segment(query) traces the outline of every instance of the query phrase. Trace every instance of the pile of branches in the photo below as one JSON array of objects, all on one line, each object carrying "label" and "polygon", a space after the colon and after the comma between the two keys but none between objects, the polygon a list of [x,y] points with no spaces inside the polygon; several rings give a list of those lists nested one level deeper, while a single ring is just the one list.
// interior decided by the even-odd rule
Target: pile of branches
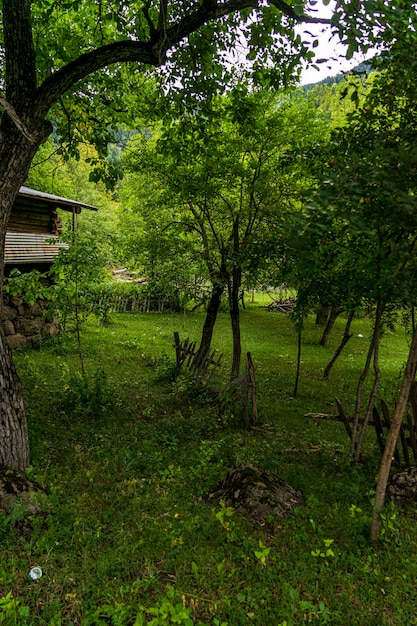
[{"label": "pile of branches", "polygon": [[285,314],[289,314],[292,312],[296,302],[295,298],[290,298],[283,300],[279,301],[275,300],[268,305],[265,309],[271,312],[277,312]]}]

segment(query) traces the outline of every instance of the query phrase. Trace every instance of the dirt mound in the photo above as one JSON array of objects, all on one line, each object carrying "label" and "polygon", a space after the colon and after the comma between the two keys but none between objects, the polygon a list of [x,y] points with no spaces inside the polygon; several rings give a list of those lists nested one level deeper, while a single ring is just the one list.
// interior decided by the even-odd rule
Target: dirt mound
[{"label": "dirt mound", "polygon": [[289,516],[294,508],[303,505],[305,501],[302,494],[271,472],[247,463],[231,468],[216,489],[206,495],[204,499],[209,502],[215,502],[224,501],[225,505],[235,507],[242,513],[250,517],[252,521],[259,523],[265,522],[271,517],[278,519]]},{"label": "dirt mound", "polygon": [[390,480],[387,487],[387,496],[399,505],[407,506],[417,502],[417,468],[415,465],[404,470],[397,472]]}]

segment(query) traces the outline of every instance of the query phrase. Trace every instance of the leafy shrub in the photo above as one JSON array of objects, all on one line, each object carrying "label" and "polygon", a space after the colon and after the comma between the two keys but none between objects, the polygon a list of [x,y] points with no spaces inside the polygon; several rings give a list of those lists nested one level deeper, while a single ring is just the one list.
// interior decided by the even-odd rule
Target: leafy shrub
[{"label": "leafy shrub", "polygon": [[8,592],[7,594],[0,598],[0,623],[7,624],[14,624],[25,623],[30,614],[30,610],[28,606],[24,605],[20,599],[14,598],[12,592]]},{"label": "leafy shrub", "polygon": [[175,379],[172,384],[173,394],[176,396],[185,396],[196,404],[203,406],[207,404],[211,399],[210,390],[201,378],[186,368],[182,368],[181,372]]},{"label": "leafy shrub", "polygon": [[[180,598],[171,585],[167,585],[166,596],[161,602],[159,606],[146,608],[141,606],[142,613],[137,615],[136,622],[138,625],[159,626],[167,626],[170,624],[181,624],[184,626],[193,626],[194,622],[191,618],[192,608],[184,606],[184,601]],[[144,617],[144,613],[153,618],[150,621]]]},{"label": "leafy shrub", "polygon": [[45,285],[46,276],[38,271],[34,270],[30,272],[21,273],[17,268],[13,268],[4,283],[4,292],[13,296],[17,296],[22,297],[27,304],[32,305],[39,299],[48,300],[53,297],[53,292],[50,286]]},{"label": "leafy shrub", "polygon": [[107,386],[107,377],[104,371],[99,367],[91,378],[80,373],[73,374],[63,388],[60,395],[61,404],[62,408],[76,414],[84,416],[98,417],[113,405],[113,398],[110,390]]},{"label": "leafy shrub", "polygon": [[163,353],[158,357],[147,354],[141,354],[142,358],[146,365],[148,367],[152,368],[156,375],[158,381],[163,382],[171,382],[174,380],[175,368],[175,364],[171,358],[165,353]]}]

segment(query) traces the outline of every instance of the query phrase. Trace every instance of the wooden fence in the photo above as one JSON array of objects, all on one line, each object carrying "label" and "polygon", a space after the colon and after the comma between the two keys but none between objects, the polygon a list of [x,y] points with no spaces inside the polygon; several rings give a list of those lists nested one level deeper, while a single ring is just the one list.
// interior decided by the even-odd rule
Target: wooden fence
[{"label": "wooden fence", "polygon": [[98,297],[96,304],[100,307],[106,307],[109,313],[118,313],[122,312],[129,313],[157,313],[172,312],[174,308],[171,302],[163,299],[155,299],[143,297],[129,296],[107,295]]},{"label": "wooden fence", "polygon": [[[417,464],[417,383],[415,380],[411,387],[408,405],[404,420],[401,426],[400,435],[395,449],[394,458],[395,464],[399,467],[410,467]],[[391,417],[389,407],[385,401],[381,400],[379,410],[376,405],[373,407],[372,418],[369,423],[369,426],[374,426],[377,440],[382,455],[384,451],[386,439],[391,425]],[[339,400],[335,399],[339,413],[335,414],[307,413],[304,417],[315,419],[321,419],[333,421],[338,421],[343,423],[349,437],[352,435],[351,426],[353,419],[349,417],[343,408]]]},{"label": "wooden fence", "polygon": [[196,359],[197,353],[196,346],[196,342],[191,342],[188,336],[182,343],[180,340],[179,333],[175,331],[174,334],[174,345],[176,356],[176,363],[175,376],[178,376],[181,370],[184,365],[207,385],[214,371],[221,366],[221,362],[223,354],[216,356],[216,350],[210,351],[201,363],[197,363]]}]

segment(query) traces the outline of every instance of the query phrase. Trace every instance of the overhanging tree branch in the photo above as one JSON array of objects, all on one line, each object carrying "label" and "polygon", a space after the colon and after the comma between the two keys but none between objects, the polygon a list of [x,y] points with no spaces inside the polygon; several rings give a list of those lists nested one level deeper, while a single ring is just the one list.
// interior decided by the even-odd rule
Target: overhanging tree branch
[{"label": "overhanging tree branch", "polygon": [[[222,18],[245,9],[265,8],[261,0],[231,0],[227,2],[204,2],[199,8],[187,14],[181,19],[169,26],[166,24],[165,5],[162,1],[160,7],[161,13],[157,29],[152,28],[150,36],[146,41],[132,40],[118,41],[95,49],[70,62],[64,67],[45,79],[43,83],[37,91],[36,104],[45,115],[57,100],[61,96],[75,84],[95,72],[116,63],[135,62],[156,67],[160,66],[166,61],[168,51],[175,47],[189,35],[210,21],[217,21]],[[271,4],[283,14],[299,23],[317,23],[330,24],[330,19],[316,18],[305,14],[297,15],[292,7],[280,0],[271,0]]]},{"label": "overhanging tree branch", "polygon": [[281,12],[288,17],[299,23],[315,23],[330,24],[332,20],[323,18],[316,18],[303,13],[301,15],[297,14],[293,8],[287,4],[282,0],[270,0],[272,5],[276,7]]}]

